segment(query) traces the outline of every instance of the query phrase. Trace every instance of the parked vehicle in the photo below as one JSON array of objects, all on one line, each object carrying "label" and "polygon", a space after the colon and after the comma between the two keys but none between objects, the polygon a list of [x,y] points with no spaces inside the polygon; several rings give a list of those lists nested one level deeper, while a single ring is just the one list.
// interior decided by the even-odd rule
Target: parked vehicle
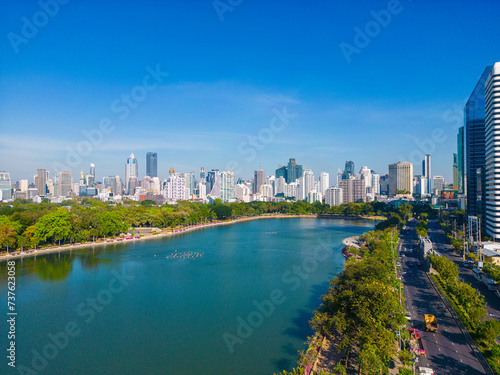
[{"label": "parked vehicle", "polygon": [[430,368],[426,367],[418,367],[417,370],[416,374],[421,375],[435,375],[434,371]]},{"label": "parked vehicle", "polygon": [[439,326],[436,320],[434,315],[428,314],[424,314],[424,318],[426,329],[426,331],[435,332],[438,330]]},{"label": "parked vehicle", "polygon": [[422,265],[421,261],[417,261],[417,265],[420,266]]},{"label": "parked vehicle", "polygon": [[481,281],[481,276],[483,272],[479,269],[477,268],[473,268],[473,274],[474,278],[478,281]]},{"label": "parked vehicle", "polygon": [[490,275],[486,274],[487,273],[482,273],[481,276],[481,280],[484,285],[488,288],[488,290],[494,291],[497,290],[496,284],[494,280],[491,279]]},{"label": "parked vehicle", "polygon": [[419,330],[414,328],[410,328],[409,330],[410,336],[410,345],[411,351],[417,355],[425,355],[425,351],[421,337],[421,334]]}]

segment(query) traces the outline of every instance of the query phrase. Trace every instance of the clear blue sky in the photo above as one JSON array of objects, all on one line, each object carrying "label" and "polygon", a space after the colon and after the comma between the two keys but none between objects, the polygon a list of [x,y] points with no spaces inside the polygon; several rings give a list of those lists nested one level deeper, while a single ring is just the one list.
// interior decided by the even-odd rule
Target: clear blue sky
[{"label": "clear blue sky", "polygon": [[[500,60],[500,1],[400,1],[397,7],[386,1],[242,1],[219,16],[213,1],[114,1],[72,0],[56,9],[50,8],[54,16],[44,16],[38,1],[1,1],[0,7],[0,169],[9,171],[13,180],[31,179],[37,168],[67,168],[76,176],[81,169],[88,173],[90,162],[96,163],[97,178],[124,173],[125,160],[132,151],[138,157],[140,178],[145,174],[145,152],[158,152],[160,178],[166,177],[170,166],[181,172],[198,171],[200,167],[238,170],[238,177],[251,178],[261,162],[267,176],[292,156],[318,176],[322,170],[332,174],[348,160],[353,160],[357,171],[363,164],[385,175],[388,164],[402,160],[417,161],[415,173],[421,173],[420,157],[429,150],[433,158],[433,175],[441,174],[450,182],[452,175],[452,154],[456,149],[457,126],[462,123],[462,109],[485,66]],[[129,101],[127,114],[123,108],[122,95],[133,92],[142,101]],[[147,77],[148,66],[170,74],[157,77],[159,84]],[[111,132],[96,134],[102,119],[111,119]],[[367,30],[372,36],[355,44],[356,30]],[[284,125],[275,114],[286,107],[290,117]],[[97,142],[88,150],[84,130],[94,135]],[[389,20],[383,16],[377,27],[374,14],[381,11],[387,17],[388,7],[393,11]],[[341,44],[359,48],[346,59]],[[27,20],[39,25],[36,31],[25,25]],[[248,138],[260,136],[256,145],[249,145]],[[149,90],[141,88],[145,77]]]}]

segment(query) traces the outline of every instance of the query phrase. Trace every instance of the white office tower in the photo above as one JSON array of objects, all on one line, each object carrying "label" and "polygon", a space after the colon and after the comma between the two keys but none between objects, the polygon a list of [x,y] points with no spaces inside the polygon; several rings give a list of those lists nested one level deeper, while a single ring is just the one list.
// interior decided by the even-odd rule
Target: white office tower
[{"label": "white office tower", "polygon": [[299,189],[297,180],[296,182],[292,182],[288,184],[285,184],[285,196],[288,197],[295,197],[295,200],[298,200],[298,191]]},{"label": "white office tower", "polygon": [[27,192],[28,188],[28,181],[27,179],[23,179],[19,181],[19,188],[21,192]]},{"label": "white office tower", "polygon": [[490,72],[485,84],[485,106],[486,110],[485,123],[485,154],[486,166],[485,170],[486,174],[486,232],[495,240],[500,238],[500,62],[496,62]]},{"label": "white office tower", "polygon": [[165,185],[164,196],[169,202],[174,203],[180,200],[185,200],[189,199],[189,189],[186,189],[185,184],[185,180],[182,173],[178,173],[172,172],[174,173],[170,173],[168,181]]},{"label": "white office tower", "polygon": [[233,172],[227,171],[222,171],[220,177],[220,197],[223,202],[235,202],[235,176]]},{"label": "white office tower", "polygon": [[380,185],[380,175],[377,173],[372,173],[371,176],[371,187],[373,196],[377,196],[380,195],[380,190],[381,192]]},{"label": "white office tower", "polygon": [[243,184],[237,184],[235,188],[235,196],[238,201],[247,203],[251,201],[251,190],[247,185]]},{"label": "white office tower", "polygon": [[274,183],[274,187],[275,195],[284,194],[282,195],[287,196],[285,192],[286,180],[283,178],[285,177],[280,176],[279,178],[275,179]]},{"label": "white office tower", "polygon": [[337,173],[337,179],[336,183],[337,187],[339,183],[342,179],[342,175],[343,173],[341,169],[341,168],[338,168]]},{"label": "white office tower", "polygon": [[304,186],[304,196],[302,199],[306,198],[309,191],[313,190],[315,185],[314,175],[311,169],[305,169],[303,174]]},{"label": "white office tower", "polygon": [[321,172],[320,176],[319,185],[319,191],[323,196],[330,185],[329,182],[329,174],[326,172]]},{"label": "white office tower", "polygon": [[272,201],[274,197],[273,191],[273,187],[272,186],[267,184],[264,184],[260,186],[260,190],[259,192],[262,200],[265,201]]},{"label": "white office tower", "polygon": [[326,190],[325,195],[325,203],[331,206],[337,206],[342,204],[343,202],[343,192],[341,188],[337,187],[331,187]]},{"label": "white office tower", "polygon": [[367,189],[367,193],[369,193],[371,192],[372,182],[372,177],[371,170],[366,166],[362,166],[362,167],[360,170],[360,179],[366,180],[365,181],[365,188]]}]

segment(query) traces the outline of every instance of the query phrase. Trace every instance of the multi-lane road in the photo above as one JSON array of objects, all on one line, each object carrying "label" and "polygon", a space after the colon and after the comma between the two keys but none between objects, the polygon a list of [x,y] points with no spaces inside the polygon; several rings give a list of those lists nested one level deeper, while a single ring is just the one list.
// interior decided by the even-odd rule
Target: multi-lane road
[{"label": "multi-lane road", "polygon": [[442,252],[445,250],[452,249],[451,245],[447,244],[448,240],[443,230],[437,221],[429,221],[428,230],[428,235],[433,244],[433,248],[444,256],[456,263],[460,272],[459,279],[469,284],[478,290],[485,298],[487,304],[486,308],[490,317],[500,320],[500,300],[493,291],[488,290],[486,286],[481,282],[477,281],[473,276],[471,268],[467,268],[463,266],[463,258],[458,255],[453,251]]},{"label": "multi-lane road", "polygon": [[[466,338],[430,281],[422,266],[417,265],[419,251],[414,251],[419,248],[418,239],[415,229],[416,222],[410,221],[407,226],[408,231],[400,236],[399,253],[406,253],[405,257],[401,257],[403,287],[406,307],[411,316],[410,326],[421,330],[423,344],[426,352],[425,356],[419,356],[416,366],[432,367],[436,375],[447,374],[465,374],[469,375],[486,374],[482,366],[476,357]],[[437,333],[425,332],[424,314],[434,314],[439,325],[439,329]],[[441,241],[443,246],[446,246],[444,241]],[[436,231],[436,236],[440,234]]]}]

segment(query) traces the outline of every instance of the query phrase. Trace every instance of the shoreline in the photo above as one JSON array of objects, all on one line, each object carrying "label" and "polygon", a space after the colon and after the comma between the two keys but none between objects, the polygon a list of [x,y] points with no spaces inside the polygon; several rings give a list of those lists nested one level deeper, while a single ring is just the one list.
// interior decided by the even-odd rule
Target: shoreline
[{"label": "shoreline", "polygon": [[163,230],[157,234],[147,234],[140,237],[133,235],[131,237],[109,240],[102,240],[95,242],[89,242],[74,244],[67,244],[59,246],[33,249],[6,254],[0,256],[0,263],[5,261],[53,253],[111,245],[131,243],[138,241],[148,240],[152,239],[170,237],[194,231],[218,226],[231,225],[244,222],[262,219],[305,218],[317,219],[318,218],[327,219],[370,220],[374,221],[379,219],[369,217],[334,215],[292,215],[280,214],[278,215],[265,215],[252,217],[248,217],[226,221],[216,221],[211,223],[195,225],[170,231],[167,229]]}]

